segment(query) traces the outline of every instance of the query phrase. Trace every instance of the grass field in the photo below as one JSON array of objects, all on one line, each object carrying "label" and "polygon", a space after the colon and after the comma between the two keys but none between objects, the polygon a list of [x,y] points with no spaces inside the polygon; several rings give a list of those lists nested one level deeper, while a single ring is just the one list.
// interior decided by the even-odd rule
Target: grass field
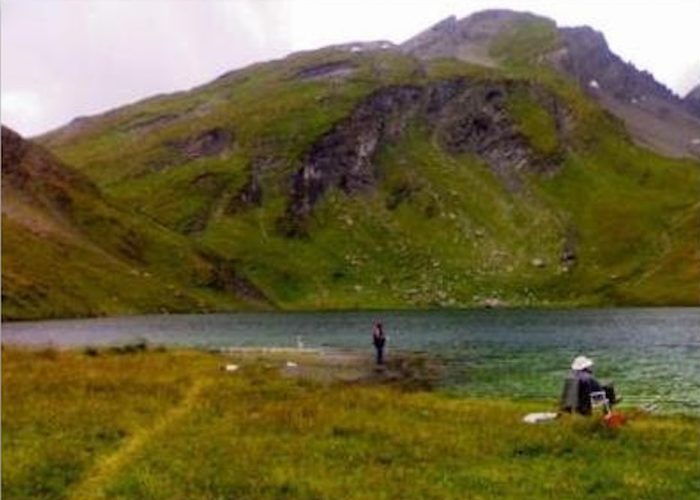
[{"label": "grass field", "polygon": [[[694,498],[700,486],[700,428],[696,418],[654,416],[630,411],[627,425],[615,431],[605,428],[594,418],[568,417],[535,426],[521,423],[522,415],[551,407],[555,402],[520,402],[460,398],[356,376],[364,371],[371,373],[371,360],[359,358],[355,365],[336,366],[313,355],[224,355],[201,352],[146,349],[59,352],[51,349],[36,351],[4,347],[2,357],[2,492],[4,498],[141,498],[158,499],[243,498]],[[220,370],[225,362],[241,365],[235,373]],[[299,367],[285,368],[288,359],[295,359]]]}]

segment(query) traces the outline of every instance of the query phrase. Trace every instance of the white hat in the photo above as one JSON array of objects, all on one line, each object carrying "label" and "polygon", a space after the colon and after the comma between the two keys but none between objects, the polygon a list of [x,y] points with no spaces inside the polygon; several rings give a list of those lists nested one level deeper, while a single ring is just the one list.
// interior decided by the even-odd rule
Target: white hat
[{"label": "white hat", "polygon": [[585,356],[577,356],[573,361],[571,367],[575,371],[582,370],[589,368],[594,364],[592,360]]}]

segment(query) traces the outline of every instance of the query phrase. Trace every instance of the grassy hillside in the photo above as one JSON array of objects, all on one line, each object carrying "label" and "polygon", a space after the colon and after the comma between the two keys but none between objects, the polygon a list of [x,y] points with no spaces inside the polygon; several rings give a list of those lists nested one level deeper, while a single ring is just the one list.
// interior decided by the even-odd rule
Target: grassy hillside
[{"label": "grassy hillside", "polygon": [[226,276],[231,282],[235,275],[232,263],[208,255],[184,237],[159,225],[128,209],[118,209],[109,202],[89,180],[74,172],[46,152],[3,127],[2,244],[3,319],[35,319],[55,317],[113,315],[126,313],[234,309],[254,306],[254,301],[227,288]]},{"label": "grassy hillside", "polygon": [[[371,46],[337,47],[308,52],[238,70],[190,91],[151,98],[95,117],[82,118],[38,140],[52,152],[95,182],[117,207],[128,207],[130,220],[152,221],[177,234],[219,259],[234,264],[239,277],[280,308],[468,307],[496,304],[520,306],[648,304],[659,305],[698,305],[700,273],[697,227],[697,188],[700,178],[697,161],[667,159],[633,145],[623,126],[538,58],[558,44],[553,26],[536,18],[494,40],[491,54],[503,62],[502,68],[485,68],[447,59],[421,61],[396,50]],[[18,284],[38,279],[27,270],[60,267],[65,276],[77,276],[77,262],[56,265],[51,244],[33,256],[6,259],[3,270],[11,297]],[[95,310],[112,313],[157,309],[163,289],[138,287],[144,294],[124,303],[134,288],[111,277],[109,288],[119,298],[112,307],[106,295],[94,296]],[[153,252],[148,264],[191,276],[199,274],[197,263],[167,252]],[[31,237],[9,225],[11,247]],[[228,298],[215,297],[203,307],[229,307]],[[87,218],[93,209],[86,206],[77,216]],[[91,296],[87,288],[74,296]]]},{"label": "grassy hillside", "polygon": [[[320,368],[338,376],[347,368],[324,366],[326,362],[306,356],[292,357],[300,364],[296,370],[282,368],[287,357],[223,356],[189,351],[107,352],[67,352],[3,349],[2,484],[4,498],[259,498],[552,498],[691,498],[697,490],[698,421],[689,417],[656,417],[630,410],[628,423],[620,429],[606,429],[598,418],[564,417],[546,424],[530,425],[520,422],[525,414],[552,406],[552,402],[520,402],[449,397],[438,392],[408,391],[391,385],[341,383],[304,376],[307,369]],[[224,362],[241,365],[235,373],[219,369]]]}]

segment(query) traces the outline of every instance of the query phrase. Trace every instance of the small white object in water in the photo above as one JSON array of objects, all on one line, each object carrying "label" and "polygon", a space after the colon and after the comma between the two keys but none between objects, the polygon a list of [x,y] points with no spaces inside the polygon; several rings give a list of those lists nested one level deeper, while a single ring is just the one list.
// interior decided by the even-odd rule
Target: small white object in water
[{"label": "small white object in water", "polygon": [[235,364],[228,364],[226,365],[225,366],[225,370],[228,372],[233,372],[237,370],[238,370],[239,366]]},{"label": "small white object in water", "polygon": [[304,348],[304,344],[302,338],[302,336],[298,335],[300,336],[296,336],[296,341],[297,347],[298,349],[302,349]]},{"label": "small white object in water", "polygon": [[600,87],[599,82],[598,84],[597,80],[591,80],[589,83],[590,88],[599,89]]},{"label": "small white object in water", "polygon": [[557,415],[556,413],[548,412],[539,412],[537,413],[531,413],[527,415],[523,418],[523,422],[534,424],[535,423],[545,422],[550,421],[556,419]]},{"label": "small white object in water", "polygon": [[286,364],[287,367],[290,368],[296,368],[298,366],[297,363],[291,361],[287,361]]}]

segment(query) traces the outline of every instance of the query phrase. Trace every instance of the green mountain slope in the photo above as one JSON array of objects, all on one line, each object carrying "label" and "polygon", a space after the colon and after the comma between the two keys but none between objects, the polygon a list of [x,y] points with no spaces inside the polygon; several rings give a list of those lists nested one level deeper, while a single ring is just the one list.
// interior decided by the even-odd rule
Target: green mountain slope
[{"label": "green mountain slope", "polygon": [[[664,158],[632,144],[622,124],[586,96],[575,83],[556,72],[540,55],[557,47],[557,34],[536,18],[531,24],[517,24],[495,37],[490,54],[495,67],[476,66],[449,57],[422,59],[383,43],[347,45],[298,54],[235,71],[190,91],[156,97],[94,117],[82,118],[39,139],[43,145],[97,184],[111,200],[180,235],[218,259],[236,263],[236,271],[279,308],[466,307],[504,304],[520,306],[656,304],[661,305],[699,304],[700,266],[697,234],[699,169],[696,161]],[[22,276],[18,263],[6,262],[3,268]],[[194,266],[184,260],[176,267],[185,274]]]},{"label": "green mountain slope", "polygon": [[118,209],[105,198],[91,181],[62,164],[47,152],[3,126],[2,131],[2,240],[3,319],[20,319],[77,316],[91,316],[124,313],[232,309],[254,306],[265,301],[249,284],[236,275],[231,263],[196,249],[187,239],[132,212]]}]

